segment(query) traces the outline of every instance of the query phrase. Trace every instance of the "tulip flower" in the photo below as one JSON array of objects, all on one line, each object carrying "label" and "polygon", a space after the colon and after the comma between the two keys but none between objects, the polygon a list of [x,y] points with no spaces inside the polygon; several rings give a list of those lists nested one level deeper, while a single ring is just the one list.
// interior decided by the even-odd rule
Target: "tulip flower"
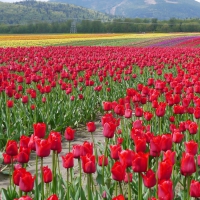
[{"label": "tulip flower", "polygon": [[181,168],[180,166],[181,174],[185,176],[189,176],[193,174],[195,171],[196,173],[196,167],[194,155],[192,155],[188,153],[186,153],[184,152],[182,156],[181,163]]},{"label": "tulip flower", "polygon": [[198,148],[198,144],[192,140],[191,141],[185,142],[185,149],[186,153],[187,153],[191,154],[195,156],[197,154]]},{"label": "tulip flower", "polygon": [[52,173],[51,169],[48,168],[48,166],[44,166],[42,170],[43,170],[43,177],[44,183],[48,183],[51,182],[53,177],[52,178]]},{"label": "tulip flower", "polygon": [[44,138],[46,131],[46,124],[44,123],[35,123],[37,124],[33,124],[34,132],[34,136],[37,136],[39,138]]},{"label": "tulip flower", "polygon": [[96,156],[88,154],[85,156],[81,156],[82,163],[82,167],[84,172],[89,174],[91,173],[95,173],[96,170],[95,157]]},{"label": "tulip flower", "polygon": [[30,153],[31,149],[29,148],[24,147],[20,147],[19,153],[18,153],[17,157],[17,161],[20,163],[28,163],[29,161]]},{"label": "tulip flower", "polygon": [[23,196],[18,199],[19,200],[33,200],[31,197],[27,196]]},{"label": "tulip flower", "polygon": [[4,164],[11,164],[11,156],[5,153],[3,153],[3,160]]},{"label": "tulip flower", "polygon": [[111,199],[114,200],[125,200],[125,197],[123,195],[119,195],[113,198]]},{"label": "tulip flower", "polygon": [[12,108],[14,106],[14,102],[12,100],[8,100],[7,102],[7,106],[8,108]]},{"label": "tulip flower", "polygon": [[94,122],[89,122],[85,125],[87,125],[87,128],[88,132],[94,132],[96,130],[96,126]]},{"label": "tulip flower", "polygon": [[20,190],[24,192],[29,192],[33,190],[34,184],[34,179],[36,178],[32,177],[32,176],[30,172],[26,172],[20,177],[19,186]]},{"label": "tulip flower", "polygon": [[30,142],[30,137],[23,135],[20,137],[20,145],[19,143],[20,147],[24,147],[28,148],[29,140]]},{"label": "tulip flower", "polygon": [[118,155],[122,150],[121,146],[119,145],[110,145],[111,158],[115,160],[118,160],[119,159],[119,155]]},{"label": "tulip flower", "polygon": [[60,132],[57,132],[51,131],[49,135],[48,140],[51,145],[51,150],[56,151],[58,152],[56,153],[60,153],[62,149],[61,142],[61,136]]},{"label": "tulip flower", "polygon": [[142,152],[138,152],[140,153],[136,153],[134,156],[132,163],[132,168],[134,172],[139,172],[137,173],[145,172],[147,171],[147,167],[149,154],[148,153],[146,154]]},{"label": "tulip flower", "polygon": [[134,156],[134,152],[132,150],[126,149],[128,150],[124,150],[120,152],[119,153],[119,158],[120,162],[123,166],[130,167],[132,166],[132,161]]},{"label": "tulip flower", "polygon": [[20,169],[15,169],[13,173],[13,181],[15,185],[19,186],[20,178],[26,173],[26,169],[24,168],[18,168]]},{"label": "tulip flower", "polygon": [[51,195],[48,199],[47,197],[47,200],[59,200],[56,194]]},{"label": "tulip flower", "polygon": [[144,182],[145,187],[150,188],[154,187],[156,184],[156,179],[155,172],[153,170],[149,169],[145,174],[142,174],[143,184]]},{"label": "tulip flower", "polygon": [[36,148],[36,152],[37,156],[42,157],[48,157],[50,154],[51,147],[51,143],[47,140],[43,139],[39,139],[39,137],[35,142]]},{"label": "tulip flower", "polygon": [[196,198],[200,197],[200,182],[195,180],[192,180],[190,186],[190,191],[189,192],[191,197],[195,197]]},{"label": "tulip flower", "polygon": [[62,163],[64,168],[72,168],[74,165],[74,154],[72,153],[68,153],[64,156],[62,156]]},{"label": "tulip flower", "polygon": [[17,142],[13,140],[8,140],[7,144],[6,145],[6,154],[11,156],[15,156],[19,153],[18,152]]},{"label": "tulip flower", "polygon": [[108,158],[106,156],[102,155],[101,154],[98,158],[98,164],[99,166],[103,166],[103,162],[105,167],[106,166],[108,165]]},{"label": "tulip flower", "polygon": [[159,180],[169,180],[171,176],[172,172],[172,170],[173,166],[170,160],[168,159],[165,160],[159,163],[158,167],[157,174]]},{"label": "tulip flower", "polygon": [[174,194],[173,188],[173,184],[171,180],[165,180],[161,181],[158,185],[158,199],[167,200],[173,200]]},{"label": "tulip flower", "polygon": [[74,140],[74,138],[75,130],[70,127],[67,127],[65,130],[65,134],[64,132],[65,138],[66,140],[70,141]]},{"label": "tulip flower", "polygon": [[116,128],[116,125],[112,123],[105,123],[103,127],[103,135],[107,138],[113,138]]},{"label": "tulip flower", "polygon": [[170,150],[166,150],[168,151],[164,152],[163,160],[168,159],[171,161],[172,165],[176,164],[175,163],[176,157],[176,152]]},{"label": "tulip flower", "polygon": [[161,150],[165,151],[170,150],[171,150],[172,146],[172,135],[170,134],[162,134],[161,139]]},{"label": "tulip flower", "polygon": [[150,141],[150,155],[154,157],[159,157],[161,150],[161,136],[154,136]]},{"label": "tulip flower", "polygon": [[124,165],[123,165],[118,161],[116,162],[115,162],[111,169],[112,177],[114,180],[119,181],[123,181],[125,177],[125,169],[126,169]]}]

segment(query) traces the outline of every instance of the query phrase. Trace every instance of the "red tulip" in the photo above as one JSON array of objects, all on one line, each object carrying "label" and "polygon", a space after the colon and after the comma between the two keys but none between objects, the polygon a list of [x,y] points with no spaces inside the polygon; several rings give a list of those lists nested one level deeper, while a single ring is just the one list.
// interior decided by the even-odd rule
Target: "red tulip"
[{"label": "red tulip", "polygon": [[33,190],[34,184],[34,179],[36,178],[32,177],[32,176],[30,172],[26,172],[20,177],[19,186],[20,190],[24,192],[29,192]]},{"label": "red tulip", "polygon": [[196,173],[196,165],[194,155],[192,155],[188,153],[186,153],[184,152],[182,156],[181,163],[181,168],[180,166],[181,174],[185,176],[189,176],[193,174],[195,171]]},{"label": "red tulip", "polygon": [[125,112],[124,107],[125,106],[121,105],[117,104],[119,105],[115,106],[114,111],[117,115],[122,116],[123,116]]},{"label": "red tulip", "polygon": [[134,139],[135,147],[135,151],[138,152],[145,152],[146,150],[146,138],[144,137],[135,137]]},{"label": "red tulip", "polygon": [[127,167],[131,167],[132,165],[132,161],[135,153],[131,150],[127,149],[128,150],[123,150],[120,152],[119,153],[119,159],[122,165]]},{"label": "red tulip", "polygon": [[20,137],[20,147],[24,147],[28,148],[28,144],[30,140],[31,139],[27,136],[23,135]]},{"label": "red tulip", "polygon": [[136,153],[134,156],[132,163],[132,168],[134,172],[145,172],[147,171],[147,167],[149,154],[147,152],[146,154],[142,152],[138,152],[140,153]]},{"label": "red tulip", "polygon": [[44,123],[35,123],[37,124],[33,124],[34,132],[34,136],[36,136],[40,138],[44,138],[46,131],[46,124]]},{"label": "red tulip", "polygon": [[94,122],[89,122],[85,125],[87,125],[87,128],[88,132],[94,132],[96,130],[96,126]]},{"label": "red tulip", "polygon": [[48,157],[50,154],[51,147],[51,143],[47,140],[43,139],[37,139],[35,142],[36,148],[36,152],[37,156],[42,157]]},{"label": "red tulip", "polygon": [[103,107],[104,111],[108,111],[112,110],[112,103],[110,102],[103,102]]},{"label": "red tulip", "polygon": [[68,153],[64,156],[62,156],[62,163],[64,168],[72,168],[74,165],[74,154],[72,153]]},{"label": "red tulip", "polygon": [[73,152],[74,158],[80,158],[80,156],[82,156],[84,152],[84,149],[82,145],[76,144],[78,145],[73,145]]},{"label": "red tulip", "polygon": [[50,196],[47,200],[59,200],[56,194],[54,194]]},{"label": "red tulip", "polygon": [[111,199],[114,200],[125,200],[125,197],[123,195],[119,195],[113,198]]},{"label": "red tulip", "polygon": [[3,160],[4,164],[11,164],[11,156],[5,153],[3,153]]},{"label": "red tulip", "polygon": [[123,181],[125,177],[125,169],[126,169],[124,165],[123,165],[118,161],[116,162],[115,162],[111,169],[112,177],[114,180],[119,181]]},{"label": "red tulip", "polygon": [[99,166],[103,166],[103,162],[105,167],[106,166],[108,165],[108,158],[106,156],[102,155],[98,157],[98,164]]},{"label": "red tulip", "polygon": [[13,173],[13,181],[15,185],[19,186],[20,178],[21,177],[26,173],[26,169],[24,168],[18,168],[20,169],[15,169]]},{"label": "red tulip", "polygon": [[161,180],[169,180],[171,176],[172,172],[173,165],[172,164],[170,160],[168,159],[165,160],[159,163],[157,172],[158,176],[158,179]]},{"label": "red tulip", "polygon": [[150,121],[152,119],[153,115],[151,112],[144,112],[144,118],[148,121]]},{"label": "red tulip", "polygon": [[197,133],[198,131],[198,124],[194,122],[191,122],[188,127],[188,130],[191,135],[192,133],[192,135]]},{"label": "red tulip", "polygon": [[173,138],[172,139],[174,143],[179,143],[183,140],[184,136],[184,134],[183,134],[178,130],[174,130],[173,133]]},{"label": "red tulip", "polygon": [[200,182],[196,181],[197,180],[192,180],[190,185],[190,189],[189,193],[190,191],[190,196],[193,197],[197,198],[200,197]]},{"label": "red tulip", "polygon": [[112,123],[108,123],[106,122],[103,127],[103,135],[107,138],[113,138],[116,128],[116,125]]},{"label": "red tulip", "polygon": [[11,156],[15,156],[19,153],[18,152],[17,142],[13,140],[8,140],[7,144],[6,145],[6,154]]},{"label": "red tulip", "polygon": [[49,135],[48,140],[51,145],[51,150],[57,151],[57,153],[60,153],[62,149],[61,142],[61,138],[62,140],[60,132],[57,132],[51,131]]},{"label": "red tulip", "polygon": [[19,200],[32,200],[32,198],[28,196],[23,196],[18,199]]},{"label": "red tulip", "polygon": [[82,164],[83,171],[86,173],[95,173],[96,170],[95,157],[96,156],[88,154],[85,156],[81,156]]},{"label": "red tulip", "polygon": [[193,154],[191,155],[196,155],[198,150],[198,144],[192,140],[191,141],[185,142],[185,149],[186,153]]},{"label": "red tulip", "polygon": [[119,145],[110,145],[111,158],[115,160],[118,160],[119,159],[119,155],[118,155],[122,150],[121,146]]},{"label": "red tulip", "polygon": [[132,116],[132,110],[130,109],[125,109],[124,117],[127,118],[131,118]]},{"label": "red tulip", "polygon": [[28,103],[28,99],[29,101],[28,96],[22,96],[22,103],[24,104]]},{"label": "red tulip", "polygon": [[145,174],[142,174],[143,184],[144,182],[145,187],[150,188],[155,186],[156,184],[156,179],[155,172],[153,170],[149,169]]},{"label": "red tulip", "polygon": [[142,117],[143,115],[143,109],[139,107],[136,107],[135,110],[135,116],[138,117]]},{"label": "red tulip", "polygon": [[44,166],[42,170],[43,170],[43,177],[44,183],[50,183],[52,180],[52,176],[53,178],[52,173],[51,169],[48,168],[48,166]]},{"label": "red tulip", "polygon": [[19,153],[18,153],[17,157],[17,161],[20,163],[28,163],[29,161],[30,153],[31,149],[29,148],[24,147],[20,147]]},{"label": "red tulip", "polygon": [[161,139],[161,150],[165,151],[170,150],[171,150],[172,146],[172,135],[170,134],[162,134]]},{"label": "red tulip", "polygon": [[66,140],[70,141],[74,140],[74,138],[75,130],[70,127],[67,127],[65,130],[65,136]]},{"label": "red tulip", "polygon": [[120,137],[118,137],[117,140],[117,144],[120,145],[123,143],[124,139]]},{"label": "red tulip", "polygon": [[133,174],[131,173],[126,173],[125,176],[124,181],[125,183],[132,182],[132,178]]},{"label": "red tulip", "polygon": [[172,150],[166,150],[168,151],[164,152],[163,160],[168,159],[171,161],[172,165],[176,164],[175,163],[176,157],[176,152],[170,151]]},{"label": "red tulip", "polygon": [[150,155],[154,157],[159,157],[161,150],[161,136],[154,136],[150,141]]},{"label": "red tulip", "polygon": [[12,100],[8,100],[7,102],[7,106],[8,108],[12,108],[14,106],[14,102]]},{"label": "red tulip", "polygon": [[156,109],[156,115],[159,117],[163,117],[165,114],[166,108],[166,104],[161,102]]},{"label": "red tulip", "polygon": [[171,180],[165,180],[161,181],[158,185],[158,199],[161,200],[173,200],[174,194],[173,188],[173,184]]}]

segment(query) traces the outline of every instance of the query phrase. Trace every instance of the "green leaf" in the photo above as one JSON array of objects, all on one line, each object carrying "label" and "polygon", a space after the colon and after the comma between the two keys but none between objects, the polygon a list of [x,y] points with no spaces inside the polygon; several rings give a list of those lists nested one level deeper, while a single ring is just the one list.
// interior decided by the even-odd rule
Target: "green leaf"
[{"label": "green leaf", "polygon": [[101,185],[103,184],[103,177],[101,173],[98,173],[96,179],[97,183]]},{"label": "green leaf", "polygon": [[1,192],[1,199],[4,200],[11,200],[8,195],[7,192],[7,190],[3,188]]}]

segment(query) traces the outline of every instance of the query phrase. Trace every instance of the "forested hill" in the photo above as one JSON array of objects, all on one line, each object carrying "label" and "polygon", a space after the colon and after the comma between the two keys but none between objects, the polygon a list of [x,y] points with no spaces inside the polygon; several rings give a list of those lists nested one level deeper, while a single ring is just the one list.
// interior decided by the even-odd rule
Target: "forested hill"
[{"label": "forested hill", "polygon": [[126,18],[156,18],[160,20],[167,20],[171,18],[177,18],[181,19],[192,18],[200,18],[200,3],[194,0],[48,0],[52,2],[57,2],[68,3],[81,6],[102,12],[125,17]]},{"label": "forested hill", "polygon": [[29,1],[21,1],[23,2],[10,3],[6,3],[0,2],[0,24],[24,24],[42,22],[58,22],[64,21],[75,18],[84,19],[88,19],[95,20],[93,19],[107,20],[112,18],[114,18],[109,15],[105,14],[89,9],[84,8],[79,6],[72,5],[64,3],[49,3],[45,2]]}]

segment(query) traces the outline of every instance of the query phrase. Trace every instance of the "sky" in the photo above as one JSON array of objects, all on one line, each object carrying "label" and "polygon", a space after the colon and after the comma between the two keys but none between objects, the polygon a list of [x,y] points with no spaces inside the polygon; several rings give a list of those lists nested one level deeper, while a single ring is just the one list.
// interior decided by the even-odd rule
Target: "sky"
[{"label": "sky", "polygon": [[[12,2],[21,1],[19,0],[0,0],[0,1],[5,2]],[[194,1],[200,2],[200,0],[196,0]],[[49,1],[47,0],[39,0],[42,1]]]}]

